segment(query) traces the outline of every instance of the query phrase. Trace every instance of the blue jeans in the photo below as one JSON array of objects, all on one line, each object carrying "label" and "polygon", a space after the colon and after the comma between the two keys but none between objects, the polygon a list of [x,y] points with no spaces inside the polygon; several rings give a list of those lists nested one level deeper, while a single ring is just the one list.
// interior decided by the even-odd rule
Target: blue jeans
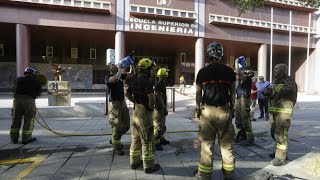
[{"label": "blue jeans", "polygon": [[268,100],[264,99],[258,99],[258,101],[260,112],[260,117],[264,117],[265,114],[266,119],[269,119],[269,112],[268,107],[269,109]]}]

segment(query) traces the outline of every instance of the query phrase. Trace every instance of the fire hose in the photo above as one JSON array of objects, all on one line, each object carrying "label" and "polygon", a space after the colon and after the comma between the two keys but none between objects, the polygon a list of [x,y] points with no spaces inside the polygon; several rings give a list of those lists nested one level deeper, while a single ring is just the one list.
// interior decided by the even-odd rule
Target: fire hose
[{"label": "fire hose", "polygon": [[[78,134],[64,133],[53,130],[44,119],[41,114],[37,108],[37,113],[39,116],[40,120],[37,118],[34,119],[41,125],[39,126],[41,126],[45,129],[51,132],[56,135],[61,137],[78,136],[109,136],[113,135],[111,133],[95,134]],[[199,132],[196,130],[176,130],[174,131],[166,131],[166,133],[184,133],[195,132]],[[129,133],[125,133],[125,135],[132,135]]]}]

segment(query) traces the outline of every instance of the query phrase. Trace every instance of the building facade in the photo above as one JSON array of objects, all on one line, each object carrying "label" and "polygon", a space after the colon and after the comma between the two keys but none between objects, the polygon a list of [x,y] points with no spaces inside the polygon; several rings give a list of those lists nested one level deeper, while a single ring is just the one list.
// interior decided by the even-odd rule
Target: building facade
[{"label": "building facade", "polygon": [[13,0],[0,2],[0,68],[3,74],[0,78],[0,90],[5,91],[11,89],[15,78],[23,74],[23,69],[29,65],[35,66],[52,80],[53,76],[51,63],[60,65],[65,68],[64,79],[71,81],[72,89],[103,89],[106,61],[106,49],[115,49],[115,57],[116,63],[134,49],[134,58],[136,62],[142,57],[151,57],[159,67],[166,67],[170,69],[169,80],[170,85],[178,84],[180,75],[184,75],[188,84],[193,84],[195,76],[199,69],[205,66],[205,51],[208,44],[214,41],[220,42],[225,48],[224,61],[233,68],[235,59],[242,55],[246,56],[249,67],[260,75],[265,76],[267,80],[272,81],[273,75],[272,71],[275,64],[284,63],[289,66],[289,74],[296,79],[299,91],[313,94],[320,92],[320,82],[315,80],[320,66],[320,12],[310,7],[304,7],[294,0],[267,0],[265,6],[240,15],[237,9],[226,0],[101,0],[97,1],[87,0]]}]

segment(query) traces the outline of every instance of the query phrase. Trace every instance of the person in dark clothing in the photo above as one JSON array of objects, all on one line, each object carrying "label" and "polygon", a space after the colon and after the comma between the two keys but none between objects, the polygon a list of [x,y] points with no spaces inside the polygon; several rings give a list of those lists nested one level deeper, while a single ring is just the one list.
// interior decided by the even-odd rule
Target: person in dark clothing
[{"label": "person in dark clothing", "polygon": [[203,68],[198,72],[196,80],[196,114],[197,118],[200,118],[200,122],[198,137],[201,144],[201,155],[198,166],[198,171],[194,172],[197,179],[210,180],[213,172],[213,166],[214,146],[216,137],[218,138],[218,142],[220,146],[222,158],[222,168],[224,175],[224,179],[233,179],[235,170],[235,158],[232,145],[234,134],[234,127],[232,123],[232,113],[234,105],[235,87],[236,76],[232,69],[222,63],[223,54],[223,48],[221,44],[214,42],[209,45],[207,49],[207,57],[209,65]]},{"label": "person in dark clothing", "polygon": [[[252,80],[252,75],[250,75],[249,71],[244,71],[246,70],[240,67],[241,65],[240,58],[237,58],[235,64],[235,71],[237,75],[238,79],[238,85],[236,91],[235,115],[235,122],[237,131],[237,135],[234,142],[241,143],[244,145],[253,145],[254,143],[254,135],[250,118],[250,99]],[[245,62],[245,58],[244,60],[241,62]]]},{"label": "person in dark clothing", "polygon": [[11,143],[15,144],[18,143],[19,136],[19,132],[22,124],[22,118],[24,118],[22,133],[22,143],[27,144],[33,142],[37,140],[36,138],[32,137],[34,126],[34,121],[36,114],[36,108],[35,99],[40,96],[43,84],[37,79],[37,75],[40,73],[34,68],[29,67],[25,68],[24,77],[18,77],[15,82],[13,90],[13,94],[14,100],[13,99],[12,118],[12,123],[10,131]]},{"label": "person in dark clothing", "polygon": [[153,113],[154,133],[155,146],[156,150],[162,151],[163,149],[161,145],[165,145],[171,143],[165,139],[163,135],[166,131],[166,124],[165,126],[166,118],[167,114],[168,116],[167,105],[166,84],[166,80],[168,76],[168,72],[169,70],[165,68],[160,68],[157,73],[157,77],[159,77],[159,81],[155,84],[155,89],[154,87],[156,97],[155,108],[155,109]]},{"label": "person in dark clothing", "polygon": [[109,74],[107,74],[105,79],[108,93],[108,115],[109,121],[112,127],[112,140],[109,141],[113,146],[113,150],[115,154],[120,155],[124,155],[124,151],[122,150],[123,146],[121,143],[121,138],[130,128],[130,121],[129,110],[126,104],[124,97],[124,83],[123,81],[127,79],[132,77],[135,73],[135,69],[131,64],[130,70],[127,74],[124,69],[121,69],[115,65],[111,64],[108,67]]},{"label": "person in dark clothing", "polygon": [[[151,173],[160,170],[160,165],[155,163],[154,136],[154,129],[152,115],[154,109],[155,101],[155,96],[151,80],[152,79],[154,63],[151,59],[147,58],[142,58],[138,63],[138,75],[136,79],[134,79],[128,88],[126,93],[126,97],[132,102],[134,103],[134,109],[132,117],[132,129],[131,133],[132,141],[130,149],[130,164],[132,169],[137,169],[143,162],[144,172],[147,173]],[[142,162],[141,159],[141,153],[142,155]]]}]

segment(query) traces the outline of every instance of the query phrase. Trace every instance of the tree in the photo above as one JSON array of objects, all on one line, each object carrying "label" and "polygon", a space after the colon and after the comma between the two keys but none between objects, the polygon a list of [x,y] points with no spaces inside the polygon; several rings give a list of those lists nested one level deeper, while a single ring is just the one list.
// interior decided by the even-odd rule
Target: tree
[{"label": "tree", "polygon": [[[229,0],[231,3],[237,7],[241,15],[242,14],[249,10],[253,10],[257,7],[259,7],[263,6],[266,2],[266,0]],[[320,6],[320,0],[295,0],[301,2],[301,5],[306,6],[314,7],[315,8],[319,8]]]}]

